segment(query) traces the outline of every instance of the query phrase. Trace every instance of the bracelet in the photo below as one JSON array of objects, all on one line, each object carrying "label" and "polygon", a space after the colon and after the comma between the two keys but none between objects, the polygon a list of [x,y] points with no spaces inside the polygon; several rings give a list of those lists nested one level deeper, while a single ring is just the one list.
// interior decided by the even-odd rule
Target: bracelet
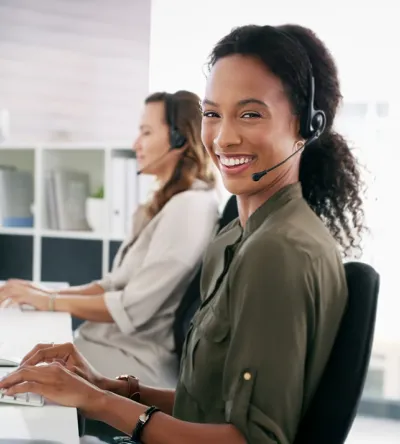
[{"label": "bracelet", "polygon": [[136,443],[140,443],[141,436],[146,425],[149,421],[154,413],[155,413],[161,410],[154,406],[150,406],[144,413],[139,416],[139,419],[132,433],[131,440]]},{"label": "bracelet", "polygon": [[57,293],[51,293],[49,297],[49,304],[48,311],[54,312],[55,310],[55,298],[57,297]]}]

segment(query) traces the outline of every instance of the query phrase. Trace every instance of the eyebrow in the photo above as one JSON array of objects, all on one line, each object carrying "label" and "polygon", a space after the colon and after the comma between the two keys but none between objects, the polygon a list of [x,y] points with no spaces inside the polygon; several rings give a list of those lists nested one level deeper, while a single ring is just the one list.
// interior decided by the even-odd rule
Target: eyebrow
[{"label": "eyebrow", "polygon": [[140,125],[139,129],[142,130],[148,128],[146,129],[151,129],[150,125],[144,124],[142,125]]},{"label": "eyebrow", "polygon": [[[237,104],[239,106],[244,106],[250,104],[257,104],[262,106],[266,108],[268,108],[267,104],[261,100],[254,98],[248,98],[238,101]],[[208,99],[204,99],[202,103],[203,106],[208,105],[218,107],[218,104]]]}]

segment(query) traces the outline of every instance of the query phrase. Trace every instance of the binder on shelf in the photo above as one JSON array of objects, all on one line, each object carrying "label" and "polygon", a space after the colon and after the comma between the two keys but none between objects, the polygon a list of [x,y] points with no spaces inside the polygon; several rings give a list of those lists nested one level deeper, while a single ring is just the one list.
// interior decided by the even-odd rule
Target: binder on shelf
[{"label": "binder on shelf", "polygon": [[132,217],[137,208],[138,202],[138,188],[137,183],[138,179],[137,172],[137,162],[135,158],[125,158],[126,164],[126,172],[125,170],[126,178],[126,211],[125,232],[130,233],[132,229]]},{"label": "binder on shelf", "polygon": [[46,173],[45,177],[46,205],[48,227],[51,229],[71,231],[89,231],[89,227],[86,216],[86,201],[89,195],[89,174],[70,170],[58,169],[53,169]]},{"label": "binder on shelf", "polygon": [[32,208],[34,200],[33,183],[33,176],[31,172],[27,171],[20,171],[13,167],[1,166],[0,169],[0,225],[4,227],[33,227],[34,218],[33,220]]},{"label": "binder on shelf", "polygon": [[113,236],[124,236],[126,227],[126,213],[127,215],[126,204],[127,184],[126,175],[126,159],[123,157],[113,157],[111,164],[111,194],[110,192],[111,200],[111,220],[110,222],[111,232]]}]

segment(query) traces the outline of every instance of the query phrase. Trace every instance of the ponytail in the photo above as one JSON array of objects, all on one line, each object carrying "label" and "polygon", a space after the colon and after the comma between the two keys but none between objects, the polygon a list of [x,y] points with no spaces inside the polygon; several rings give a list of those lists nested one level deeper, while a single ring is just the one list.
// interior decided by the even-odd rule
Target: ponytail
[{"label": "ponytail", "polygon": [[302,185],[303,195],[311,208],[323,221],[342,249],[346,257],[361,251],[359,244],[364,227],[363,223],[364,219],[363,203],[360,197],[363,186],[358,162],[344,138],[336,132],[328,131],[308,147],[303,153],[300,163],[300,181]]}]

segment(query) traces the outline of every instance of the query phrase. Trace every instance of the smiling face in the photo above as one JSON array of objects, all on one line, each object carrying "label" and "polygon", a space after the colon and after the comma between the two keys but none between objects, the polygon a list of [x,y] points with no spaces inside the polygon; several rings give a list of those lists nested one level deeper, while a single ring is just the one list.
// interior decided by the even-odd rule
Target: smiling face
[{"label": "smiling face", "polygon": [[220,172],[226,189],[234,195],[250,195],[261,193],[288,175],[296,177],[292,181],[298,180],[298,172],[299,156],[295,156],[283,165],[268,174],[258,182],[252,181],[252,174],[274,166],[292,154],[296,143],[299,139],[297,118],[293,115],[290,103],[279,78],[272,74],[261,61],[252,57],[237,55],[231,55],[218,60],[213,67],[207,82],[205,98],[203,102],[203,116],[202,137],[203,143]]}]

